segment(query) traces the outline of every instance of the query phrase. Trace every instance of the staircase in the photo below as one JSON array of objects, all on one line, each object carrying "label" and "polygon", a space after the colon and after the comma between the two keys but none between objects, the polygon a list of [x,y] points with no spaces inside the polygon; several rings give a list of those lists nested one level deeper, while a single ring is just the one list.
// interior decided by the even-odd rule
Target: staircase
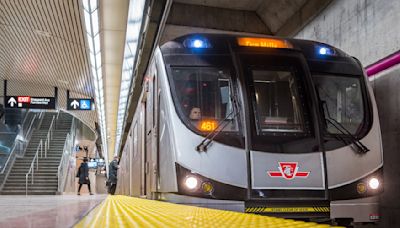
[{"label": "staircase", "polygon": [[66,137],[71,128],[72,116],[65,113],[60,113],[58,120],[55,123],[55,129],[53,135],[53,139],[51,140],[50,147],[47,152],[47,156],[45,159],[44,148],[44,144],[53,116],[57,116],[57,113],[49,113],[51,112],[45,114],[41,126],[33,132],[32,136],[23,158],[17,158],[4,186],[1,192],[4,195],[24,195],[26,190],[26,174],[29,170],[31,164],[41,139],[43,140],[43,157],[40,157],[40,151],[39,153],[38,170],[35,166],[34,175],[34,184],[31,183],[31,175],[29,175],[28,184],[28,195],[53,195],[57,193],[58,187],[58,180],[57,173],[61,158]]}]

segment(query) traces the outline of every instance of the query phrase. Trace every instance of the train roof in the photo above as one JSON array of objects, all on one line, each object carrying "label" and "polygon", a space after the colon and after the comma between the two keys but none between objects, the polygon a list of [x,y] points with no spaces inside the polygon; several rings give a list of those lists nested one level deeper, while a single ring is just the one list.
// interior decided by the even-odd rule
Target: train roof
[{"label": "train roof", "polygon": [[302,52],[306,57],[311,58],[318,56],[325,56],[326,58],[347,57],[351,57],[341,50],[328,44],[309,40],[298,39],[269,36],[257,35],[258,34],[250,35],[220,34],[198,33],[193,34],[188,34],[174,39],[165,43],[160,47],[162,52],[165,53],[185,53],[198,50],[204,51],[229,52],[229,48],[240,49],[260,49],[267,50],[264,48],[284,49],[298,51]]}]

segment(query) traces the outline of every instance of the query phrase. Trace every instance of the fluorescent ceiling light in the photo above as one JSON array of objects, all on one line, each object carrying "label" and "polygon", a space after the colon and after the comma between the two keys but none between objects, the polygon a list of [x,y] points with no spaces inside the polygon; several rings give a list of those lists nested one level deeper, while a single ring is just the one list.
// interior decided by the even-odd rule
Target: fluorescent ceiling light
[{"label": "fluorescent ceiling light", "polygon": [[84,9],[84,14],[86,33],[88,43],[89,53],[90,57],[91,71],[94,81],[95,94],[97,112],[99,120],[99,124],[101,133],[103,154],[107,160],[108,159],[107,144],[107,136],[105,118],[104,94],[103,85],[102,71],[101,66],[102,67],[100,35],[98,8],[98,0],[82,0],[83,5]]}]

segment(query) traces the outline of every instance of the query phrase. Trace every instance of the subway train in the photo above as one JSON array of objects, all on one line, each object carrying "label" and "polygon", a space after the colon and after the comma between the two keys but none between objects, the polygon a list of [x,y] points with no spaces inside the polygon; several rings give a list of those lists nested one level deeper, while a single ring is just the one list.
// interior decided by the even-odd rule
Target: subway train
[{"label": "subway train", "polygon": [[294,218],[306,218],[320,220],[350,220],[354,222],[373,222],[379,219],[379,195],[383,190],[382,178],[383,156],[381,135],[377,109],[373,93],[361,64],[357,59],[330,45],[313,41],[262,36],[222,34],[189,34],[167,42],[155,49],[144,78],[142,90],[127,138],[120,155],[117,193],[151,199],[252,213]]}]

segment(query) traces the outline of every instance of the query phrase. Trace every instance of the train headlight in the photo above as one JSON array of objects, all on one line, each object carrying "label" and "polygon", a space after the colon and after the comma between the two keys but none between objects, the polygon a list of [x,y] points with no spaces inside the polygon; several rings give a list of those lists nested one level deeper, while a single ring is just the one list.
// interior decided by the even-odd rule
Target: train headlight
[{"label": "train headlight", "polygon": [[379,180],[376,178],[375,177],[371,178],[368,182],[368,184],[370,188],[375,190],[379,188],[380,184]]},{"label": "train headlight", "polygon": [[185,186],[189,189],[193,190],[193,189],[197,188],[198,184],[198,181],[196,177],[190,176],[188,177],[186,177],[185,182]]}]

